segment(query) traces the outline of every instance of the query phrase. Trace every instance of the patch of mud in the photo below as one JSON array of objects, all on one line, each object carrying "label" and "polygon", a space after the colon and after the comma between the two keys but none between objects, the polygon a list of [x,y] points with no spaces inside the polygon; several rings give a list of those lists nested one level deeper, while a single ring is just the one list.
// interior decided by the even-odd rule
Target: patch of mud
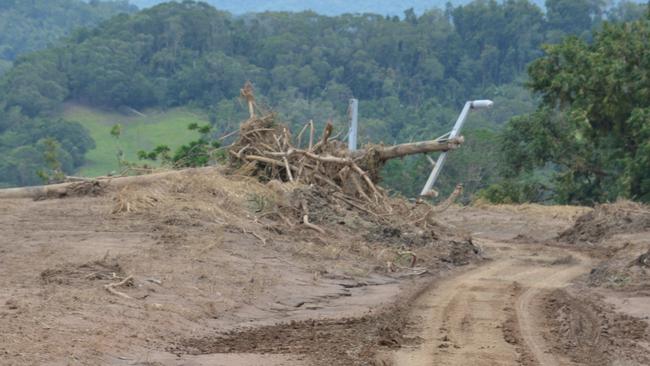
[{"label": "patch of mud", "polygon": [[584,295],[575,296],[564,290],[555,290],[546,297],[543,304],[545,313],[551,330],[548,336],[553,351],[568,356],[572,361],[593,366],[601,366],[617,364],[632,365],[650,365],[650,355],[644,347],[639,344],[650,340],[648,333],[648,323],[640,319],[624,314],[618,313],[598,300]]},{"label": "patch of mud", "polygon": [[406,312],[395,307],[378,315],[368,315],[357,318],[350,318],[330,320],[314,320],[298,321],[256,328],[239,330],[213,336],[183,340],[176,346],[169,349],[172,353],[194,355],[220,353],[287,354],[302,354],[323,365],[368,365],[374,363],[377,353],[383,349],[391,349],[398,348],[405,344],[417,344],[417,339],[406,338],[404,334],[407,323]]},{"label": "patch of mud", "polygon": [[116,259],[109,259],[105,259],[77,265],[73,264],[63,264],[51,269],[47,269],[41,272],[40,277],[41,281],[46,284],[71,285],[81,282],[99,280],[109,280],[123,277],[124,273],[121,266]]},{"label": "patch of mud", "polygon": [[449,251],[447,255],[440,257],[441,261],[452,264],[460,266],[469,264],[479,256],[481,252],[480,248],[478,246],[474,245],[471,239],[460,241],[455,241],[453,240],[448,242],[448,247]]},{"label": "patch of mud", "polygon": [[597,206],[591,211],[580,216],[572,227],[562,232],[558,236],[558,240],[572,244],[585,243],[599,243],[606,239],[610,238],[616,234],[630,233],[650,231],[650,209],[644,205],[628,201],[621,201],[611,204],[602,204]]},{"label": "patch of mud", "polygon": [[364,235],[364,239],[370,242],[379,242],[395,246],[418,247],[422,247],[430,244],[439,239],[438,235],[433,229],[426,232],[422,230],[405,231],[395,227],[387,226],[374,226]]}]

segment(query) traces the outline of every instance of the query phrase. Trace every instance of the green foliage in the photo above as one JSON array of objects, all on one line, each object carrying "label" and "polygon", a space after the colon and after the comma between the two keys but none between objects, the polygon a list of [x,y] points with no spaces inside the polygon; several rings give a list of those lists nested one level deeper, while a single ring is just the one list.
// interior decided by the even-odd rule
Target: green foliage
[{"label": "green foliage", "polygon": [[[43,97],[55,105],[68,98],[104,107],[128,107],[171,106],[195,103],[206,108],[221,100],[236,97],[244,80],[251,79],[259,91],[274,104],[291,95],[310,100],[319,99],[331,102],[342,112],[341,96],[353,95],[363,100],[394,98],[407,105],[419,105],[433,98],[443,104],[453,103],[489,86],[512,82],[539,53],[538,47],[544,40],[545,21],[541,9],[524,0],[501,3],[493,1],[479,1],[452,9],[451,19],[439,10],[432,10],[410,21],[372,15],[328,17],[307,12],[298,14],[268,13],[252,15],[245,22],[204,4],[190,1],[163,4],[130,16],[117,16],[94,30],[78,32],[61,47],[28,56],[21,61],[26,71],[34,68],[48,72],[55,65],[60,78],[45,78],[64,92],[49,96],[39,89],[32,93]],[[7,90],[29,93],[29,83],[20,83],[21,69],[9,71]],[[50,110],[30,105],[30,116]]]},{"label": "green foliage", "polygon": [[570,203],[588,203],[608,201],[623,197],[650,202],[650,160],[648,152],[650,141],[650,89],[647,84],[650,79],[650,49],[647,44],[650,34],[650,18],[619,24],[605,23],[590,44],[577,38],[569,38],[560,44],[546,47],[546,55],[532,63],[530,70],[530,87],[541,95],[543,101],[536,113],[512,119],[504,135],[504,149],[512,175],[532,170],[550,163],[555,167],[555,196],[558,201]]},{"label": "green foliage", "polygon": [[30,119],[14,109],[0,114],[0,119],[3,123],[0,136],[0,153],[3,157],[0,161],[0,181],[6,185],[32,185],[41,183],[43,174],[56,180],[60,177],[61,173],[72,174],[84,161],[84,156],[86,152],[94,147],[94,142],[85,130],[79,124],[65,121],[60,119]]},{"label": "green foliage", "polygon": [[23,54],[46,47],[72,32],[76,28],[93,26],[106,19],[118,13],[130,13],[137,9],[133,6],[129,5],[127,1],[95,1],[86,2],[79,0],[0,0],[0,60],[13,61]]},{"label": "green foliage", "polygon": [[50,182],[59,180],[66,174],[71,174],[83,164],[85,152],[94,147],[94,142],[80,125],[60,120],[57,115],[61,110],[61,103],[69,97],[68,76],[60,70],[61,62],[57,50],[44,50],[39,57],[22,58],[25,53],[49,46],[79,27],[93,26],[117,13],[137,10],[125,1],[106,2],[93,0],[89,3],[79,0],[0,0],[0,74],[10,71],[0,82],[0,153],[3,157],[0,161],[0,186],[37,184],[44,180]]},{"label": "green foliage", "polygon": [[551,200],[549,193],[549,186],[531,176],[517,179],[504,179],[492,184],[485,188],[478,191],[473,199],[482,200],[495,204],[514,204],[530,202],[547,202]]},{"label": "green foliage", "polygon": [[47,138],[40,141],[39,142],[44,148],[43,158],[48,170],[41,170],[37,171],[37,174],[46,184],[56,182],[60,182],[65,179],[65,175],[62,169],[62,165],[59,159],[61,145],[53,138]]},{"label": "green foliage", "polygon": [[121,137],[122,133],[122,125],[120,124],[116,124],[111,128],[110,133],[110,135],[116,139],[118,139]]},{"label": "green foliage", "polygon": [[172,166],[176,168],[187,167],[195,167],[206,166],[212,160],[224,158],[223,153],[219,151],[220,145],[219,141],[213,139],[213,128],[209,125],[202,126],[197,123],[190,123],[187,128],[192,131],[197,131],[200,135],[199,139],[192,141],[187,144],[182,145],[175,151],[173,155],[170,155],[171,149],[166,145],[158,145],[153,151],[147,152],[142,150],[137,153],[139,159],[155,161],[159,160],[162,164]]}]

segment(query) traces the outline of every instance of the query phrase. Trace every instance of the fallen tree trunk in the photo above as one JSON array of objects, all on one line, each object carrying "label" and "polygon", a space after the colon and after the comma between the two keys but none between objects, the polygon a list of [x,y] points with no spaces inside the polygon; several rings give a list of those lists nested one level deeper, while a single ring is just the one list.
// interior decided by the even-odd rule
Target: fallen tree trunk
[{"label": "fallen tree trunk", "polygon": [[[407,143],[386,147],[374,147],[375,152],[380,160],[384,161],[411,155],[421,154],[433,152],[448,151],[457,148],[464,142],[463,136],[451,139],[439,141],[436,140]],[[368,150],[362,149],[350,153],[353,158],[358,158],[363,156],[368,153]]]},{"label": "fallen tree trunk", "polygon": [[40,186],[24,187],[0,189],[0,199],[27,199],[50,198],[63,197],[71,195],[75,195],[75,191],[83,189],[85,185],[93,185],[98,186],[103,189],[106,188],[122,188],[128,185],[135,184],[149,184],[170,176],[196,171],[215,169],[214,167],[207,167],[203,168],[193,168],[181,170],[172,170],[144,175],[96,179],[91,179],[84,181],[80,181],[56,184]]}]

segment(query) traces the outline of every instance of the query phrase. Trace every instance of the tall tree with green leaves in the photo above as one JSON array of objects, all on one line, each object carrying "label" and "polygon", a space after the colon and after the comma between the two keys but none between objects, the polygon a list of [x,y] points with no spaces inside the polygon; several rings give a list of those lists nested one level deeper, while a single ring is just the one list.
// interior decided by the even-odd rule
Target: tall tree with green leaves
[{"label": "tall tree with green leaves", "polygon": [[555,171],[557,201],[569,203],[588,203],[608,201],[621,197],[650,202],[650,13],[643,20],[617,24],[607,23],[595,35],[591,44],[574,36],[557,45],[547,46],[545,56],[533,62],[529,70],[530,88],[541,96],[542,101],[536,113],[512,119],[504,136],[504,150],[513,174],[545,166]]}]

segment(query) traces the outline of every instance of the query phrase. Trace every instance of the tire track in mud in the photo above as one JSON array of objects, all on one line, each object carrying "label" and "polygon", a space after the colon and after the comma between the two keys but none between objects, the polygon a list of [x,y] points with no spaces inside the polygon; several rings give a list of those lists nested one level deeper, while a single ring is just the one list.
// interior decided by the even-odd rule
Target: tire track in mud
[{"label": "tire track in mud", "polygon": [[543,319],[543,315],[535,302],[540,299],[541,295],[548,290],[562,287],[581,274],[586,272],[591,268],[585,264],[590,262],[587,258],[580,257],[579,263],[552,274],[545,278],[543,282],[528,287],[518,298],[515,305],[516,316],[520,334],[525,345],[539,365],[544,366],[557,366],[571,364],[571,363],[547,351],[546,343],[543,337],[543,332],[539,330],[545,328],[540,320]]},{"label": "tire track in mud", "polygon": [[[443,281],[423,294],[414,304],[410,320],[418,328],[413,330],[423,340],[419,346],[402,348],[392,354],[392,364],[396,366],[440,365],[470,365],[474,366],[535,364],[543,366],[566,365],[565,361],[550,354],[543,338],[545,324],[537,304],[538,297],[546,290],[565,286],[574,278],[588,270],[588,259],[574,254],[579,259],[568,264],[552,265],[553,261],[566,253],[538,247],[533,248],[520,245],[507,245],[500,243],[486,242],[487,248],[508,247],[508,251],[494,251],[494,261]],[[504,325],[510,319],[514,319],[521,345],[506,339]],[[512,303],[513,286],[522,286],[522,292]],[[528,358],[521,359],[521,347],[527,354]]]}]

